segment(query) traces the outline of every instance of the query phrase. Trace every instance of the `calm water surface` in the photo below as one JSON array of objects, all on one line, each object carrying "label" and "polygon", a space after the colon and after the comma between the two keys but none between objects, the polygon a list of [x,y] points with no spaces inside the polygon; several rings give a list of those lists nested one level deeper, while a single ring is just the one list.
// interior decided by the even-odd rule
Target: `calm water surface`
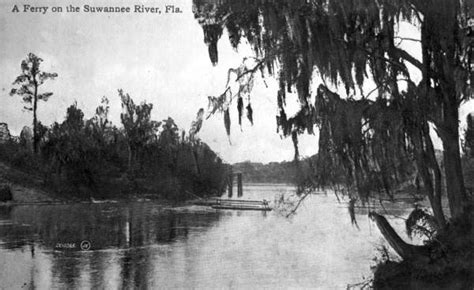
[{"label": "calm water surface", "polygon": [[[10,207],[0,207],[0,287],[5,289],[36,288],[40,289],[61,288],[104,288],[108,289],[143,288],[278,288],[302,287],[345,289],[348,284],[359,282],[371,274],[370,267],[383,240],[375,225],[368,221],[366,210],[362,209],[356,213],[360,230],[351,225],[346,202],[338,203],[333,194],[309,196],[294,217],[286,218],[279,210],[266,213],[251,211],[220,211],[198,206],[172,206],[151,202],[56,205],[25,205]],[[244,199],[262,199],[273,200],[282,194],[289,197],[294,191],[293,187],[278,185],[254,185],[244,187]],[[386,208],[393,215],[404,215],[410,211],[399,203]],[[395,218],[389,221],[402,233],[403,220]],[[83,247],[90,250],[81,250],[81,244],[84,240]]]}]

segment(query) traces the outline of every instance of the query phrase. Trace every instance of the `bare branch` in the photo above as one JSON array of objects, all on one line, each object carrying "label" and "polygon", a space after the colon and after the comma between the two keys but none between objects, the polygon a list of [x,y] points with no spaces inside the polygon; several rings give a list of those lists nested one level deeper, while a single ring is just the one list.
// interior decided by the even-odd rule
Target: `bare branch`
[{"label": "bare branch", "polygon": [[292,215],[295,214],[295,213],[301,204],[307,196],[311,194],[311,191],[309,190],[307,190],[304,194],[299,200],[295,207],[286,215],[287,218]]},{"label": "bare branch", "polygon": [[422,63],[414,57],[404,50],[400,48],[394,47],[396,55],[407,61],[416,67],[421,71],[424,69],[422,68],[424,68]]},{"label": "bare branch", "polygon": [[403,41],[405,40],[410,41],[418,42],[421,43],[421,40],[420,39],[410,38],[404,37],[394,36],[395,39],[399,39]]}]

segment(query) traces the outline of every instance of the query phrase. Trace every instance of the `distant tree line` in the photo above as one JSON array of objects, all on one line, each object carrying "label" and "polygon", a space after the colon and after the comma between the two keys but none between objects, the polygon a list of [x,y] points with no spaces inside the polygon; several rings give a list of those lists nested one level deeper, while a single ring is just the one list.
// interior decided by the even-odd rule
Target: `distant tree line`
[{"label": "distant tree line", "polygon": [[[314,166],[317,155],[313,155],[313,156],[301,159],[297,162],[293,161],[271,162],[266,164],[256,162],[246,161],[233,164],[231,169],[235,172],[242,172],[244,183],[278,183],[295,184],[299,185],[309,181],[314,173],[314,171],[309,170]],[[342,181],[342,173],[340,177]]]},{"label": "distant tree line", "polygon": [[294,162],[289,162],[285,161],[281,162],[272,162],[267,164],[251,162],[252,161],[246,161],[233,164],[232,167],[234,172],[242,172],[244,183],[294,183],[295,173],[295,166]]}]

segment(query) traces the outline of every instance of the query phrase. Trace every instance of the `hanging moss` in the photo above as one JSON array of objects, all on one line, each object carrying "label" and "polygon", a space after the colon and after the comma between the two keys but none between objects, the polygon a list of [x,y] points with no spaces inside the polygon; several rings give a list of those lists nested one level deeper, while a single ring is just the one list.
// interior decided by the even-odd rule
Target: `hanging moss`
[{"label": "hanging moss", "polygon": [[[330,1],[323,0],[309,1],[302,0],[289,1],[212,1],[194,0],[196,17],[202,25],[217,24],[228,30],[232,45],[235,49],[243,36],[255,52],[255,57],[263,63],[258,69],[263,72],[265,66],[269,74],[278,78],[279,88],[276,98],[278,104],[277,131],[286,137],[305,132],[312,133],[314,125],[319,125],[320,141],[321,168],[334,176],[319,177],[322,181],[331,183],[341,179],[339,168],[344,168],[346,184],[358,188],[364,197],[372,190],[385,192],[392,196],[392,185],[407,179],[416,170],[423,176],[425,185],[437,182],[434,177],[439,172],[431,142],[425,137],[429,134],[428,121],[433,122],[437,128],[448,128],[453,133],[458,132],[458,122],[449,116],[458,116],[458,104],[472,96],[468,79],[473,77],[468,60],[469,49],[465,31],[467,4],[463,1],[436,1],[435,6],[432,2],[379,0]],[[423,59],[419,61],[397,46],[396,25],[402,20],[412,22],[420,27]],[[326,89],[323,93],[318,92],[316,104],[310,104],[310,89],[315,71],[326,82],[345,90],[348,96],[363,95],[360,101],[344,100]],[[288,116],[285,109],[286,93],[296,91],[301,109],[295,116]],[[377,85],[372,102],[364,100],[363,84],[368,77]],[[412,81],[407,67],[408,62],[419,69],[423,79],[418,85]],[[405,80],[413,92],[402,92],[398,86],[401,79]],[[447,142],[451,135],[441,132],[443,139]],[[209,14],[208,21],[201,20]],[[462,195],[462,183],[458,191]]]},{"label": "hanging moss", "polygon": [[237,103],[238,115],[239,125],[241,126],[242,121],[243,105],[243,101],[242,97],[239,96],[238,99]]},{"label": "hanging moss", "polygon": [[230,136],[230,132],[231,122],[229,109],[226,109],[224,112],[224,123],[227,135]]},{"label": "hanging moss", "polygon": [[251,123],[253,126],[253,110],[250,103],[249,103],[246,108],[247,112],[247,117],[248,119]]},{"label": "hanging moss", "polygon": [[222,28],[219,24],[209,24],[211,25],[207,25],[203,26],[204,36],[204,40],[205,42],[208,46],[208,50],[210,59],[213,65],[216,65],[218,62],[218,52],[217,45],[218,41],[222,34],[223,29]]}]

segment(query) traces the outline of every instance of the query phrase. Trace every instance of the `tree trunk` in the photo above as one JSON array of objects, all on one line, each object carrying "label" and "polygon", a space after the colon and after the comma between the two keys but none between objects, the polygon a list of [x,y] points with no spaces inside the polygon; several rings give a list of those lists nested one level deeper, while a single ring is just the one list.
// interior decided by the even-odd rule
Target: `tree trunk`
[{"label": "tree trunk", "polygon": [[452,218],[459,216],[463,213],[463,207],[467,200],[461,163],[459,141],[459,105],[461,101],[462,92],[457,91],[457,83],[464,80],[455,72],[460,68],[456,43],[459,31],[458,20],[459,5],[448,1],[440,1],[430,13],[426,13],[421,29],[421,36],[423,59],[423,81],[426,88],[424,103],[432,105],[433,110],[430,109],[431,117],[437,128],[438,134],[442,141],[444,150],[443,155],[445,170],[446,189]]},{"label": "tree trunk", "polygon": [[426,146],[427,155],[432,173],[434,177],[434,189],[433,193],[432,200],[430,198],[430,203],[433,210],[433,213],[439,227],[442,228],[446,225],[446,220],[443,212],[442,205],[441,194],[442,196],[442,176],[441,172],[436,156],[434,148],[431,137],[429,134],[429,128],[427,123],[424,123],[425,125],[423,132],[425,142]]},{"label": "tree trunk", "polygon": [[447,195],[449,202],[449,207],[451,212],[451,216],[455,218],[459,216],[463,213],[463,208],[467,201],[467,197],[465,188],[460,154],[459,137],[459,111],[455,97],[450,98],[445,96],[442,111],[443,121],[439,131],[439,135],[443,144],[443,157],[445,169],[445,175]]},{"label": "tree trunk", "polygon": [[132,149],[130,143],[128,145],[128,170],[130,174],[132,170]]},{"label": "tree trunk", "polygon": [[423,119],[416,130],[412,131],[411,137],[415,145],[415,159],[419,174],[423,181],[423,188],[429,200],[431,207],[433,210],[433,214],[440,229],[446,225],[446,220],[442,209],[441,196],[442,191],[441,172],[436,157],[429,130],[428,123]]},{"label": "tree trunk", "polygon": [[424,246],[419,246],[411,245],[403,241],[401,237],[397,234],[393,228],[388,222],[386,218],[374,212],[370,212],[369,217],[374,220],[378,228],[383,236],[395,251],[402,259],[407,260],[409,259],[415,261],[423,263],[427,263],[430,260],[428,248]]},{"label": "tree trunk", "polygon": [[441,176],[437,174],[435,170],[435,181],[433,185],[432,175],[426,163],[422,160],[421,162],[417,160],[417,166],[424,185],[424,189],[429,200],[431,207],[433,210],[433,214],[439,227],[441,228],[445,226],[446,222],[443,212],[442,208],[440,195],[441,191]]},{"label": "tree trunk", "polygon": [[38,86],[35,80],[34,84],[34,88],[33,105],[33,148],[35,155],[38,151],[38,142],[37,121],[37,109],[38,95],[37,97],[38,90]]},{"label": "tree trunk", "polygon": [[441,198],[442,192],[442,179],[441,172],[439,168],[438,164],[436,164],[436,168],[433,168],[435,181],[435,185],[434,189],[433,199],[430,203],[432,207],[434,215],[439,227],[442,228],[446,225],[446,221],[442,207],[442,202]]},{"label": "tree trunk", "polygon": [[437,46],[433,47],[438,50],[433,53],[433,63],[436,67],[438,74],[440,74],[439,83],[438,99],[442,101],[440,109],[442,124],[440,134],[444,149],[443,156],[445,167],[446,188],[448,197],[451,216],[455,218],[461,216],[464,210],[464,206],[467,201],[460,155],[459,136],[459,108],[463,92],[458,90],[457,85],[460,81],[467,81],[462,79],[456,71],[460,68],[459,64],[458,51],[456,51],[457,34],[462,33],[459,29],[457,17],[458,17],[459,3],[454,4],[449,1],[443,1],[437,9],[439,14],[432,15],[432,22],[440,26]]},{"label": "tree trunk", "polygon": [[461,163],[459,143],[458,138],[442,138],[444,150],[443,155],[444,159],[446,182],[447,195],[449,200],[449,205],[452,217],[457,217],[462,214],[464,205],[465,205],[467,200]]},{"label": "tree trunk", "polygon": [[198,156],[197,149],[191,148],[193,158],[193,162],[195,166],[195,168],[197,175],[201,175],[201,172],[198,160]]}]

